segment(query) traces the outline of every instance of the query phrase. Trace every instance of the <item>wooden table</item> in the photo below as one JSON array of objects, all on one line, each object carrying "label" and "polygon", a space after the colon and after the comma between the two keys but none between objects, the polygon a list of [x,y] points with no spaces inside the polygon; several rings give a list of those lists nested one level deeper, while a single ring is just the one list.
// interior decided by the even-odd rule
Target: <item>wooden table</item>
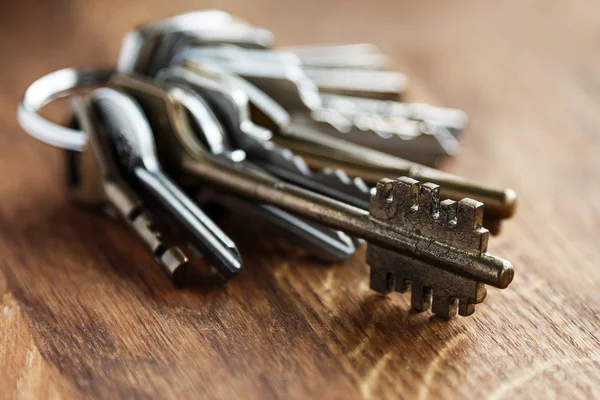
[{"label": "wooden table", "polygon": [[[115,1],[78,2],[57,0],[45,2],[26,1],[6,3],[1,14],[0,145],[0,248],[1,252],[0,391],[1,398],[374,398],[600,398],[600,244],[598,237],[600,218],[600,5],[597,1],[413,2],[315,1],[289,2]],[[319,265],[251,220],[219,219],[242,249],[246,270],[226,285],[205,284],[182,290],[174,289],[126,228],[103,217],[74,208],[64,197],[61,153],[26,136],[15,121],[16,105],[28,83],[45,73],[66,66],[114,65],[123,33],[138,22],[205,6],[223,9],[276,33],[278,44],[363,41],[377,43],[411,79],[410,98],[465,109],[471,117],[470,129],[462,136],[464,151],[447,169],[470,178],[516,189],[521,198],[518,214],[490,244],[490,252],[511,260],[518,270],[513,284],[505,291],[491,289],[474,316],[446,321],[409,311],[407,295],[380,296],[368,290],[364,248],[349,261],[331,266]]]}]

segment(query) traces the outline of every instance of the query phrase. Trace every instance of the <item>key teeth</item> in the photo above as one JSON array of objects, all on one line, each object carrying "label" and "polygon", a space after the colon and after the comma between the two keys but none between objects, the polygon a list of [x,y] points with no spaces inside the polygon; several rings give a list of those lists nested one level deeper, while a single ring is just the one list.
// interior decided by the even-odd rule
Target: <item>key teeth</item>
[{"label": "key teeth", "polygon": [[[471,316],[475,311],[475,307],[478,302],[474,303],[466,299],[459,299],[455,297],[436,296],[434,292],[433,297],[433,301],[431,304],[431,312],[439,317],[449,319],[455,317],[457,314],[463,316]],[[425,311],[428,307],[424,309],[419,309],[420,302],[413,297],[411,304],[412,308],[418,311]],[[423,303],[423,305],[428,305],[428,303]]]},{"label": "key teeth", "polygon": [[432,311],[436,316],[444,318],[452,318],[456,315],[458,311],[459,303],[457,298],[451,297],[436,296],[434,292],[433,298]]},{"label": "key teeth", "polygon": [[149,250],[154,254],[160,253],[163,249],[163,245],[158,234],[153,228],[152,220],[148,215],[142,212],[136,215],[131,221],[131,225],[140,237],[143,238],[144,243]]},{"label": "key teeth", "polygon": [[337,169],[326,168],[318,171],[311,171],[309,177],[314,177],[319,182],[326,184],[332,188],[341,190],[341,191],[357,198],[364,198],[364,196],[370,196],[371,189],[362,179],[349,177],[343,169]]},{"label": "key teeth", "polygon": [[370,209],[370,213],[373,217],[381,220],[385,220],[393,217],[391,204],[392,200],[392,192],[396,182],[385,177],[378,182],[375,188],[375,193],[371,194]]},{"label": "key teeth", "polygon": [[458,203],[453,200],[447,199],[440,202],[439,220],[443,223],[450,225],[455,225],[457,221],[456,219],[457,209]]},{"label": "key teeth", "polygon": [[350,177],[348,176],[344,170],[340,169],[330,169],[324,173],[334,175],[338,180],[348,185],[351,181]]},{"label": "key teeth", "polygon": [[431,288],[427,287],[413,287],[411,291],[411,308],[416,311],[421,312],[427,311],[431,305],[432,292]]},{"label": "key teeth", "polygon": [[458,203],[452,200],[439,200],[440,187],[432,183],[421,184],[417,181],[408,177],[401,177],[395,180],[383,179],[376,185],[376,193],[372,196],[370,212],[373,218],[394,223],[399,229],[445,243],[472,253],[480,254],[486,252],[489,232],[482,226],[484,208],[483,203],[468,198],[462,199]]},{"label": "key teeth", "polygon": [[420,182],[408,177],[401,177],[396,180],[392,194],[392,202],[401,212],[402,215],[416,210],[418,206],[419,202]]},{"label": "key teeth", "polygon": [[407,279],[402,279],[396,275],[395,290],[396,291],[401,293],[405,293],[411,290],[411,281]]},{"label": "key teeth", "polygon": [[418,204],[419,212],[424,215],[429,215],[435,218],[437,218],[439,214],[440,203],[439,201],[440,191],[440,186],[432,183],[425,183],[421,185],[419,193]]},{"label": "key teeth", "polygon": [[464,317],[472,315],[475,311],[475,305],[474,303],[460,302],[458,308],[458,314]]},{"label": "key teeth", "polygon": [[370,270],[370,288],[375,291],[382,294],[387,294],[391,293],[394,289],[395,283],[395,275],[393,272],[383,271],[378,271],[372,268]]},{"label": "key teeth", "polygon": [[457,209],[457,226],[466,231],[473,231],[482,227],[483,221],[484,204],[478,201],[469,198],[465,198],[459,201]]}]

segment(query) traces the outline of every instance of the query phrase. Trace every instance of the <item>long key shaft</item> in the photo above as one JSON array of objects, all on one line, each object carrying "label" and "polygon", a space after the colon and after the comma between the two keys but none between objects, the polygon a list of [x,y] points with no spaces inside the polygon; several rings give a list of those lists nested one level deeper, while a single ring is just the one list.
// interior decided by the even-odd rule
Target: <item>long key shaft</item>
[{"label": "long key shaft", "polygon": [[[385,248],[390,248],[413,257],[434,263],[451,272],[500,288],[506,288],[512,279],[513,271],[509,262],[486,254],[476,254],[465,252],[455,252],[452,257],[445,256],[452,248],[436,241],[432,241],[425,236],[406,235],[401,227],[389,225],[371,217],[369,212],[295,186],[287,184],[266,174],[252,174],[242,169],[209,159],[202,163],[185,157],[182,161],[182,166],[185,171],[211,184],[240,195],[279,207],[288,211],[359,237]],[[428,243],[427,247],[420,247],[418,242]]]}]

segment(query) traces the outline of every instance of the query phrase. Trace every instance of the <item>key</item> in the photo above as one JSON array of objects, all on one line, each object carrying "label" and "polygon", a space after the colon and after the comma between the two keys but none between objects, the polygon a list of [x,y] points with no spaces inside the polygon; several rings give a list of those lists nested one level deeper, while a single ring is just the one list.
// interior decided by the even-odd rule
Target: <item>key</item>
[{"label": "key", "polygon": [[152,132],[145,117],[136,103],[127,95],[108,88],[95,89],[91,96],[92,105],[98,110],[100,120],[105,128],[107,137],[119,156],[119,162],[130,177],[157,199],[165,209],[185,228],[202,254],[224,279],[229,279],[239,272],[241,265],[240,255],[235,245],[228,236],[217,227],[178,187],[163,171],[157,157]]},{"label": "key", "polygon": [[[310,221],[304,220],[272,206],[245,201],[235,197],[213,191],[203,190],[203,198],[211,200],[224,206],[237,213],[254,216],[255,219],[269,222],[278,227],[289,237],[292,242],[308,251],[311,255],[324,262],[336,262],[345,260],[352,256],[355,250],[355,244],[351,238],[342,232],[321,226]],[[241,150],[237,150],[237,154],[231,155],[236,151],[231,146],[222,126],[203,99],[195,93],[178,89],[170,93],[189,110],[190,122],[195,128],[195,132],[199,133],[199,138],[213,155],[222,155],[229,152],[228,157],[239,159],[245,159],[245,154]],[[190,146],[190,153],[198,150],[204,145],[199,143],[195,146]],[[152,92],[160,89],[147,85],[143,90]],[[129,80],[129,87],[138,83]],[[121,86],[127,88],[127,81]]]},{"label": "key", "polygon": [[216,10],[208,10],[191,12],[149,22],[127,33],[122,43],[117,69],[121,72],[134,72],[152,75],[162,67],[168,64],[171,57],[178,52],[179,46],[190,43],[197,45],[223,43],[233,43],[237,45],[253,47],[269,47],[273,40],[273,35],[268,31],[252,27],[243,21],[235,18],[224,12]]},{"label": "key", "polygon": [[330,109],[313,110],[310,115],[295,115],[292,126],[287,131],[294,131],[296,135],[301,135],[307,131],[318,131],[351,143],[369,148],[422,164],[436,167],[445,157],[457,155],[460,151],[459,143],[449,130],[442,126],[419,121],[400,118],[389,118],[376,114],[342,115],[339,111]]},{"label": "key", "polygon": [[[353,95],[359,97],[395,100],[406,91],[408,81],[405,75],[396,72],[365,69],[356,69],[348,67],[331,68],[305,65],[295,54],[272,50],[266,50],[244,49],[233,45],[226,48],[220,47],[216,48],[196,47],[186,48],[181,54],[174,57],[175,64],[185,59],[191,59],[199,61],[210,60],[233,72],[244,71],[248,79],[261,79],[261,67],[266,64],[270,66],[284,69],[291,68],[300,68],[305,75],[316,85],[320,92]],[[273,69],[269,69],[276,79],[280,76],[285,76],[285,71],[277,72]],[[241,67],[240,63],[252,63],[252,69],[247,66]]]},{"label": "key", "polygon": [[[370,285],[379,291],[390,287],[392,272],[385,272],[387,286],[382,288],[377,278],[384,271],[394,271],[398,274],[407,269],[406,279],[413,279],[414,290],[412,306],[421,312],[427,308],[429,295],[433,298],[433,312],[444,317],[452,316],[455,309],[462,315],[471,315],[474,305],[484,300],[484,283],[505,289],[510,283],[515,273],[510,262],[486,253],[489,232],[481,226],[483,204],[466,198],[458,202],[450,201],[438,202],[439,186],[425,183],[420,188],[417,182],[409,178],[381,181],[372,199],[370,212],[286,183],[269,175],[245,168],[243,163],[207,155],[200,161],[186,152],[184,143],[195,136],[186,119],[186,110],[169,97],[162,96],[162,106],[155,101],[144,101],[146,115],[160,115],[164,118],[155,118],[154,133],[164,158],[171,160],[173,176],[189,176],[240,196],[266,203],[364,239],[368,241],[369,260],[373,277]],[[161,130],[167,125],[171,126],[172,137]],[[397,262],[401,262],[404,269],[395,270]]]},{"label": "key", "polygon": [[348,68],[361,69],[380,70],[385,69],[390,63],[387,57],[381,53],[375,45],[364,43],[358,44],[346,44],[294,46],[284,47],[280,47],[276,49],[277,51],[293,53],[298,57],[302,65],[308,67],[335,68]]},{"label": "key", "polygon": [[406,103],[391,101],[382,101],[357,97],[326,94],[321,94],[322,108],[328,110],[336,110],[340,114],[349,118],[353,118],[364,115],[377,115],[390,118],[400,118],[417,121],[426,122],[431,124],[445,127],[455,138],[464,130],[468,122],[468,117],[463,111],[455,109],[436,107],[428,104],[420,103]]},{"label": "key", "polygon": [[78,203],[90,206],[109,205],[129,226],[148,250],[156,262],[173,282],[178,285],[182,284],[188,264],[188,259],[179,247],[167,247],[161,240],[162,234],[154,229],[154,222],[149,212],[140,199],[121,176],[116,163],[101,134],[93,111],[89,103],[82,99],[78,99],[73,103],[74,114],[79,126],[88,133],[88,148],[82,153],[67,151],[70,160],[68,164],[69,188],[69,197]]},{"label": "key", "polygon": [[[234,103],[243,108],[249,106],[239,104],[246,93],[246,102],[251,99],[253,106],[258,109],[274,128],[283,134],[272,136],[274,141],[298,155],[308,164],[308,169],[304,163],[303,170],[322,170],[328,168],[343,170],[352,178],[360,177],[373,186],[384,176],[409,176],[415,179],[433,182],[442,186],[442,196],[457,200],[466,197],[473,198],[483,202],[487,206],[486,227],[494,233],[499,233],[501,219],[512,217],[516,208],[516,193],[510,189],[501,189],[480,185],[449,174],[360,146],[323,135],[319,131],[307,130],[297,135],[295,131],[289,131],[284,135],[291,118],[283,108],[255,87],[240,79],[221,73],[217,70],[200,69],[171,68],[158,75],[158,79],[165,79],[172,83],[189,84],[193,83],[193,90],[201,91],[204,96],[215,96],[212,107],[224,109],[225,121],[233,121],[236,114]],[[369,191],[355,190],[355,185],[346,185],[346,190],[341,193],[336,193],[313,184],[310,189],[336,198],[360,207],[367,208],[369,201]],[[242,137],[237,144],[243,146],[245,145],[243,136],[252,136],[254,134],[237,131],[234,126],[230,126],[229,131]],[[275,168],[268,170],[283,178],[303,186],[304,182],[290,179],[290,175],[280,174]],[[237,93],[228,101],[229,106],[223,107],[227,93]],[[287,163],[288,169],[301,164],[297,162]],[[324,183],[329,187],[340,187],[330,181]],[[247,122],[232,125],[244,126]],[[262,135],[261,140],[271,139]],[[276,157],[271,160],[281,160],[282,157]],[[211,84],[206,77],[214,79]],[[249,111],[240,113],[248,116]]]},{"label": "key", "polygon": [[[228,72],[242,76],[262,90],[291,114],[294,123],[288,130],[303,131],[306,124],[311,129],[318,130],[331,136],[371,147],[394,155],[415,157],[419,161],[425,161],[433,166],[440,156],[456,155],[460,147],[454,136],[444,127],[431,122],[412,121],[405,118],[383,116],[378,114],[363,115],[358,118],[348,118],[335,110],[323,108],[321,95],[312,81],[297,67],[281,67],[275,64],[237,63],[224,63],[218,62],[215,66]],[[208,67],[198,60],[185,58],[182,65],[197,71]]]},{"label": "key", "polygon": [[307,67],[294,54],[262,50],[246,49],[234,46],[223,48],[189,48],[182,50],[182,53],[175,56],[172,64],[180,64],[186,60],[215,63],[226,70],[244,77],[261,88],[265,85],[272,86],[285,84],[286,78],[292,77],[297,74],[302,74],[312,81],[321,92],[343,94],[369,98],[396,100],[405,92],[407,85],[407,79],[405,75],[396,72],[364,69]]},{"label": "key", "polygon": [[406,76],[397,72],[355,69],[338,68],[334,69],[327,69],[312,67],[304,67],[302,70],[315,84],[319,89],[321,93],[328,93],[368,98],[372,98],[390,100],[396,100],[403,95],[407,88],[408,82]]}]

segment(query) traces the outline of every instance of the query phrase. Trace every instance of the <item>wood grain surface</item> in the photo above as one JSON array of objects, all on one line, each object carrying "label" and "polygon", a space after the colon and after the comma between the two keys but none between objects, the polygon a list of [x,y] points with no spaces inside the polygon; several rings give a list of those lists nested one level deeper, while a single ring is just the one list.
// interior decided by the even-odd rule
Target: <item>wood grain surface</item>
[{"label": "wood grain surface", "polygon": [[[462,1],[213,1],[39,1],[3,2],[0,18],[0,177],[0,399],[151,398],[312,398],[421,399],[600,398],[600,236],[600,5],[597,1],[511,0],[500,2]],[[219,8],[274,31],[278,45],[360,41],[376,43],[411,80],[410,99],[466,109],[471,118],[470,128],[462,138],[464,150],[446,169],[470,178],[516,189],[521,198],[518,213],[490,243],[490,251],[515,263],[517,276],[507,291],[491,290],[474,316],[446,321],[410,311],[407,295],[378,296],[368,289],[364,247],[349,261],[326,267],[310,260],[292,245],[251,219],[224,217],[218,220],[241,247],[246,269],[226,286],[208,282],[176,291],[125,227],[98,215],[76,209],[66,201],[60,152],[30,138],[16,125],[16,105],[28,83],[44,73],[67,66],[114,65],[123,34],[132,26],[146,20],[200,8]]]}]

